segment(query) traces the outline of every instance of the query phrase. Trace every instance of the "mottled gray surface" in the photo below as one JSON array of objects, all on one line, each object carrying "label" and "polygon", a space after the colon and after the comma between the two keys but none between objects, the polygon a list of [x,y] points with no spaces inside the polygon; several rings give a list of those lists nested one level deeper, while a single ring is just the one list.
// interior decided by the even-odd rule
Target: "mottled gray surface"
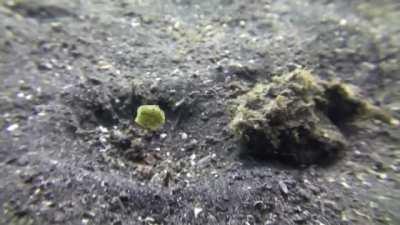
[{"label": "mottled gray surface", "polygon": [[[399,73],[400,69],[400,7],[396,0],[372,1],[320,1],[312,0],[290,1],[281,0],[251,1],[229,0],[212,1],[164,0],[79,1],[61,0],[2,0],[0,8],[0,224],[241,224],[399,224],[399,202],[400,130],[373,120],[342,128],[350,146],[345,158],[328,167],[291,168],[273,160],[259,160],[240,153],[240,148],[227,127],[230,120],[228,109],[230,101],[256,84],[301,66],[309,69],[323,79],[340,79],[358,86],[363,96],[388,110],[399,119],[400,97]],[[142,103],[158,104],[166,111],[167,123],[162,130],[154,133],[143,132],[133,122],[135,108]]]}]

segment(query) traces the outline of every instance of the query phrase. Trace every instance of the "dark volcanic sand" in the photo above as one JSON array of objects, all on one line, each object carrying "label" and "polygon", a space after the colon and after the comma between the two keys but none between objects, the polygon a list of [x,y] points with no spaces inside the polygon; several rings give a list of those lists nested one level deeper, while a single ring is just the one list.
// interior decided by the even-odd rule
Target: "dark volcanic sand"
[{"label": "dark volcanic sand", "polygon": [[[388,110],[396,117],[400,117],[400,4],[395,0],[372,1],[284,0],[244,1],[236,0],[204,1],[174,0],[94,0],[90,1],[66,0],[0,0],[0,223],[25,225],[84,224],[120,225],[131,224],[289,224],[333,225],[338,224],[400,224],[400,129],[371,119],[343,127],[342,131],[350,145],[344,158],[329,165],[293,167],[273,159],[257,159],[241,153],[240,146],[227,127],[231,118],[227,109],[231,100],[259,82],[303,66],[323,79],[341,79],[359,87],[364,97]],[[160,105],[166,112],[167,122],[161,130],[148,134],[132,123],[137,106],[148,103]]]}]

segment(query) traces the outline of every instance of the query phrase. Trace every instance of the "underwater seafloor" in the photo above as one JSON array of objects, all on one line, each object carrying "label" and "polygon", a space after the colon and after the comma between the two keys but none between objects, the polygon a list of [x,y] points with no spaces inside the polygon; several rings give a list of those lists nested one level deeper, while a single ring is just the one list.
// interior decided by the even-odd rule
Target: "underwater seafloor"
[{"label": "underwater seafloor", "polygon": [[[249,154],[230,129],[233,101],[260,83],[270,84],[273,79],[303,67],[322,80],[337,80],[356,86],[363,99],[385,110],[395,118],[400,119],[400,3],[395,0],[370,1],[264,0],[255,1],[225,0],[213,1],[165,0],[0,0],[0,224],[9,225],[78,225],[102,224],[119,225],[142,224],[250,224],[293,224],[327,225],[344,224],[400,224],[400,130],[398,125],[391,125],[372,118],[354,121],[338,127],[346,145],[343,156],[328,163],[316,160],[306,165],[295,165],[277,157],[260,157]],[[150,132],[138,127],[133,121],[137,107],[143,104],[157,104],[165,111],[166,123],[160,130]],[[321,147],[315,143],[310,149]]]}]

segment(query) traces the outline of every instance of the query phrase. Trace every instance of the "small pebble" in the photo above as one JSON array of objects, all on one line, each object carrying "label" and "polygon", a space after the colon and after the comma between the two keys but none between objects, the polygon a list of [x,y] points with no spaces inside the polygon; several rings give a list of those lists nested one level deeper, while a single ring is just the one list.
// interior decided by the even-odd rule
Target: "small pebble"
[{"label": "small pebble", "polygon": [[289,192],[287,185],[282,181],[279,181],[279,185],[281,190],[284,194],[288,194]]},{"label": "small pebble", "polygon": [[142,221],[151,223],[155,222],[155,219],[151,217],[147,217]]},{"label": "small pebble", "polygon": [[184,132],[181,132],[180,135],[181,139],[186,140],[188,138],[188,134]]},{"label": "small pebble", "polygon": [[107,141],[106,137],[102,136],[99,138],[99,140],[102,144],[106,144],[107,142]]},{"label": "small pebble", "polygon": [[193,211],[194,211],[194,214],[195,218],[199,217],[197,216],[204,210],[201,208],[195,207]]},{"label": "small pebble", "polygon": [[40,62],[38,65],[38,69],[41,70],[49,70],[53,69],[53,67],[51,63],[47,62]]},{"label": "small pebble", "polygon": [[190,157],[190,163],[192,166],[196,165],[195,159],[196,161],[196,155],[194,154],[193,153]]},{"label": "small pebble", "polygon": [[46,115],[46,112],[42,112],[38,113],[38,116],[42,117]]},{"label": "small pebble", "polygon": [[349,189],[351,188],[350,185],[343,181],[342,180],[341,184],[344,188]]},{"label": "small pebble", "polygon": [[342,18],[339,22],[340,27],[341,26],[343,26],[347,25],[347,20],[343,19]]},{"label": "small pebble", "polygon": [[19,128],[19,125],[17,124],[13,124],[9,126],[9,128],[8,126],[6,130],[10,132],[12,132]]},{"label": "small pebble", "polygon": [[106,127],[100,126],[98,128],[101,133],[108,133],[108,129]]},{"label": "small pebble", "polygon": [[132,28],[133,27],[134,28],[140,26],[141,25],[139,20],[135,18],[133,19],[132,19],[130,24]]}]

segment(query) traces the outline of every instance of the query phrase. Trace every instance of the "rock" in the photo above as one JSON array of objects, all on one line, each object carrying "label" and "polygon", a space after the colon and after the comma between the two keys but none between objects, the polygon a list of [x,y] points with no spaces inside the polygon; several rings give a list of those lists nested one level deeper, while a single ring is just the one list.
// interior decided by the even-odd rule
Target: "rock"
[{"label": "rock", "polygon": [[160,135],[160,139],[163,140],[166,138],[167,138],[168,134],[167,136],[167,133],[163,133],[161,134]]},{"label": "rock", "polygon": [[193,210],[194,216],[196,219],[203,210],[202,208],[198,207],[194,207]]},{"label": "rock", "polygon": [[309,164],[325,162],[340,156],[346,146],[346,141],[337,125],[359,119],[373,118],[393,124],[392,117],[377,107],[362,99],[352,87],[337,81],[331,82],[319,80],[306,70],[298,69],[290,73],[274,78],[272,82],[267,84],[260,83],[244,95],[237,97],[233,119],[230,124],[231,128],[250,152],[263,156],[275,157],[290,161],[296,164]]},{"label": "rock", "polygon": [[53,65],[49,62],[43,61],[45,62],[39,62],[37,66],[39,70],[51,70],[53,69]]},{"label": "rock", "polygon": [[373,105],[367,101],[361,99],[363,98],[358,94],[355,87],[336,81],[333,82],[323,83],[324,89],[324,94],[322,102],[319,102],[326,115],[331,119],[333,123],[339,124],[360,119],[373,118],[394,126],[398,126],[398,121],[394,118],[387,112]]},{"label": "rock", "polygon": [[188,134],[184,132],[181,132],[179,133],[182,140],[186,140],[188,138]]},{"label": "rock", "polygon": [[17,124],[11,124],[11,125],[6,128],[6,129],[8,132],[12,132],[18,129],[19,127],[19,125]]},{"label": "rock", "polygon": [[287,195],[289,192],[287,185],[286,186],[285,182],[281,181],[279,181],[279,185],[280,189],[281,190],[283,194]]},{"label": "rock", "polygon": [[304,70],[295,70],[294,72],[284,75],[273,80],[272,84],[258,84],[248,93],[238,98],[239,103],[230,126],[234,132],[251,152],[258,155],[279,157],[300,164],[307,164],[316,163],[323,159],[333,158],[345,148],[346,142],[342,134],[318,106],[318,102],[323,96],[323,88],[309,72]]}]

